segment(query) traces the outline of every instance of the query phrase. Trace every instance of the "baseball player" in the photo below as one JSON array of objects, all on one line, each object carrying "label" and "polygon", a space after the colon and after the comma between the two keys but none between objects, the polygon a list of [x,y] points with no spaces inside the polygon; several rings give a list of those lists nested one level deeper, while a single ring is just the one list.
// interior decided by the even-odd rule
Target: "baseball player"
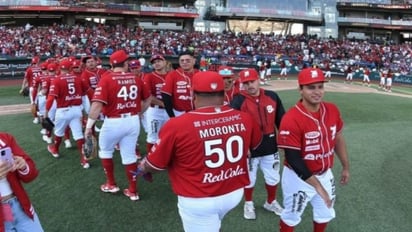
[{"label": "baseball player", "polygon": [[166,75],[167,75],[166,68],[166,62],[165,58],[161,55],[153,55],[150,60],[154,71],[145,75],[144,78],[144,82],[146,87],[150,92],[153,97],[152,97],[150,106],[145,113],[146,124],[148,125],[147,132],[146,145],[146,149],[148,153],[158,139],[158,134],[162,126],[170,119],[163,105],[161,90],[165,83]]},{"label": "baseball player", "polygon": [[85,66],[85,68],[82,73],[81,77],[85,82],[89,84],[89,85],[93,90],[96,89],[98,83],[101,78],[106,71],[105,69],[99,68],[97,66],[97,61],[95,57],[93,56],[87,56],[82,58],[82,61]]},{"label": "baseball player", "polygon": [[351,65],[348,65],[346,69],[346,73],[347,73],[345,81],[345,83],[349,83],[352,84],[353,78],[353,70]]},{"label": "baseball player", "polygon": [[191,84],[193,75],[200,71],[194,68],[195,62],[195,58],[191,52],[186,51],[181,53],[178,58],[180,68],[169,72],[166,77],[165,84],[162,89],[162,99],[164,103],[166,111],[170,117],[178,116],[193,109],[193,105],[191,91]]},{"label": "baseball player", "polygon": [[379,89],[384,89],[382,90],[386,89],[386,83],[387,71],[385,70],[380,70],[379,72],[380,78]]},{"label": "baseball player", "polygon": [[126,175],[129,183],[129,187],[123,190],[123,194],[133,201],[139,200],[136,179],[132,172],[136,170],[137,166],[137,159],[135,151],[137,141],[140,131],[140,123],[139,114],[146,109],[151,100],[149,91],[145,88],[142,80],[128,71],[128,56],[124,50],[120,50],[113,53],[109,59],[112,66],[112,71],[106,73],[102,78],[98,84],[93,98],[88,120],[86,125],[85,136],[92,136],[92,128],[100,113],[103,112],[105,117],[99,136],[99,156],[106,175],[106,183],[100,186],[101,192],[111,193],[115,193],[120,190],[116,183],[114,175],[113,153],[116,144],[119,144],[120,152],[122,163],[125,167]]},{"label": "baseball player", "polygon": [[[41,118],[49,117],[53,122],[55,118],[56,103],[52,101],[50,108],[49,108],[47,116],[46,115],[46,104],[47,98],[50,92],[50,89],[52,81],[56,78],[56,73],[58,68],[56,63],[49,63],[47,66],[47,74],[42,75],[37,79],[41,82],[40,85],[40,90],[37,97],[37,103],[39,110],[38,114],[39,114]],[[41,133],[43,134],[42,138],[46,143],[51,144],[52,142],[52,131],[46,131],[45,133]]]},{"label": "baseball player", "polygon": [[393,92],[391,90],[392,84],[393,74],[391,69],[388,69],[386,76],[386,86],[385,91],[389,92]]},{"label": "baseball player", "polygon": [[0,175],[1,185],[0,190],[2,211],[0,214],[0,231],[20,231],[43,232],[43,228],[26,191],[23,186],[23,183],[27,183],[32,181],[37,177],[39,172],[33,160],[17,143],[14,137],[10,134],[4,132],[0,132],[0,150],[2,154],[11,154],[11,163],[8,163],[3,160],[0,161]]},{"label": "baseball player", "polygon": [[280,73],[280,77],[277,79],[282,79],[280,78],[284,77],[286,81],[287,79],[287,68],[286,64],[284,60],[281,60],[280,65],[281,72]]},{"label": "baseball player", "polygon": [[32,58],[31,62],[31,66],[30,66],[26,69],[21,88],[19,92],[21,95],[24,89],[24,88],[29,87],[29,92],[31,107],[33,108],[34,106],[34,110],[32,109],[33,118],[33,122],[34,124],[38,124],[39,123],[39,119],[37,114],[37,110],[35,110],[37,107],[36,102],[34,97],[33,99],[33,90],[34,92],[33,85],[33,81],[37,76],[41,75],[42,71],[40,65],[39,66],[40,58],[36,56]]},{"label": "baseball player", "polygon": [[221,76],[214,71],[197,72],[193,77],[192,82],[195,109],[178,117],[170,119],[160,131],[159,138],[151,151],[140,164],[138,171],[141,173],[167,170],[171,181],[172,188],[178,199],[178,208],[185,232],[218,232],[220,228],[223,217],[240,202],[243,194],[243,187],[249,184],[247,161],[247,154],[249,149],[254,149],[261,140],[261,134],[258,126],[253,118],[249,114],[232,109],[227,105],[223,105],[224,95],[224,84]]},{"label": "baseball player", "polygon": [[235,75],[232,67],[226,66],[220,66],[218,69],[218,74],[223,78],[225,86],[225,95],[224,104],[230,104],[230,103],[235,95],[239,92],[239,89],[235,87],[234,82]]},{"label": "baseball player", "polygon": [[[370,74],[370,70],[369,68],[365,66],[364,70],[363,71],[363,76],[362,85],[367,85],[369,88],[370,84],[370,80],[369,76]],[[326,79],[326,76],[325,77]]]},{"label": "baseball player", "polygon": [[324,63],[324,71],[325,79],[327,78],[330,83],[331,81],[331,73],[330,62],[326,60]]},{"label": "baseball player", "polygon": [[90,166],[83,154],[82,149],[84,142],[84,138],[82,128],[82,96],[87,94],[91,97],[92,90],[90,88],[87,84],[75,75],[70,72],[72,63],[68,60],[63,60],[60,64],[60,74],[51,82],[50,92],[47,98],[45,116],[48,117],[48,114],[54,101],[56,101],[56,113],[54,122],[55,126],[54,131],[54,142],[48,145],[47,149],[53,157],[58,158],[59,156],[59,147],[62,141],[62,139],[68,126],[70,127],[73,137],[76,141],[80,156],[80,164],[85,169],[89,168]]},{"label": "baseball player", "polygon": [[282,176],[282,185],[284,205],[284,209],[281,215],[280,226],[280,232],[293,232],[296,225],[300,223],[302,214],[309,202],[313,208],[313,232],[324,232],[328,222],[335,217],[334,207],[336,186],[331,169],[334,163],[334,154],[336,153],[342,165],[340,184],[347,184],[349,180],[349,162],[345,142],[342,131],[343,125],[339,110],[333,103],[323,102],[325,77],[320,69],[308,68],[301,71],[298,76],[299,91],[302,98],[283,117],[279,130],[278,147],[285,150],[285,158]]},{"label": "baseball player", "polygon": [[267,193],[267,198],[263,208],[278,215],[282,213],[282,208],[276,200],[277,185],[280,180],[279,172],[280,168],[280,159],[276,141],[276,129],[279,128],[280,122],[285,111],[282,103],[279,97],[275,92],[263,89],[259,87],[258,74],[255,69],[245,69],[240,72],[239,75],[244,88],[240,93],[233,98],[230,105],[234,108],[249,113],[258,122],[263,138],[262,143],[257,147],[251,151],[250,159],[248,160],[249,166],[249,176],[251,183],[245,187],[244,219],[256,219],[256,215],[253,200],[253,192],[256,181],[258,167],[263,173],[265,181],[265,186]]}]

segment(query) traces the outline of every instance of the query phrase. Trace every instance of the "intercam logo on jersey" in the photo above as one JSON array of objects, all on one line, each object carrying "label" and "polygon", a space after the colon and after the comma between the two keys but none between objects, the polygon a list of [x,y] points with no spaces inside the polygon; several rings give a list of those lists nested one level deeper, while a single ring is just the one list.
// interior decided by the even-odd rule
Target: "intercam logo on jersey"
[{"label": "intercam logo on jersey", "polygon": [[308,139],[314,139],[319,137],[320,136],[320,132],[318,131],[313,131],[305,133],[305,138]]}]

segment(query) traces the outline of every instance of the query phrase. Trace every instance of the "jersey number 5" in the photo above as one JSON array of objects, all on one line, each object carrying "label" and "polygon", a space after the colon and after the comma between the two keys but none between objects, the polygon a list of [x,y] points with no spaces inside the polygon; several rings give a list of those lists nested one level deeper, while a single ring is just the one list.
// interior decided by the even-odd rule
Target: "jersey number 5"
[{"label": "jersey number 5", "polygon": [[[236,135],[228,138],[225,144],[223,144],[223,140],[219,139],[209,140],[204,142],[205,150],[205,155],[209,158],[205,162],[206,166],[210,168],[217,168],[223,166],[226,160],[232,163],[238,162],[243,156],[243,140],[241,136]],[[233,146],[237,146],[237,154],[234,154]]]},{"label": "jersey number 5", "polygon": [[126,101],[129,99],[134,100],[137,98],[138,94],[138,87],[136,85],[133,85],[129,86],[122,86],[117,95],[117,97],[122,98]]}]

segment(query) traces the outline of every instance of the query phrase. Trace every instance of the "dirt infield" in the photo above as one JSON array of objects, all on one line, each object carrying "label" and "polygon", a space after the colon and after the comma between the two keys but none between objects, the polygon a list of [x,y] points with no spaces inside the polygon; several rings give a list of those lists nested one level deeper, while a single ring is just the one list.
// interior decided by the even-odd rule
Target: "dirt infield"
[{"label": "dirt infield", "polygon": [[[332,92],[355,93],[372,93],[390,95],[412,98],[412,95],[403,94],[395,93],[390,93],[378,90],[374,88],[359,85],[355,84],[351,85],[352,84],[345,84],[341,82],[329,82],[325,84],[326,92]],[[297,89],[297,80],[272,80],[265,86],[262,87],[267,89],[276,90],[286,90]],[[18,105],[12,105],[0,106],[0,115],[6,115],[15,114],[26,113],[30,112],[30,104],[20,104]]]}]

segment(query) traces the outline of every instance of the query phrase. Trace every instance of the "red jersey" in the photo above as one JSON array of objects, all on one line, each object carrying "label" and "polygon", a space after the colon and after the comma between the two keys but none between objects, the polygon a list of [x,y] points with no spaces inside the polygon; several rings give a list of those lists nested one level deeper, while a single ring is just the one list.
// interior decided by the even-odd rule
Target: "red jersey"
[{"label": "red jersey", "polygon": [[364,75],[370,76],[368,75],[370,75],[370,71],[367,67],[364,71]]},{"label": "red jersey", "polygon": [[210,197],[222,195],[244,187],[249,184],[247,157],[248,151],[258,146],[261,140],[261,132],[255,121],[249,114],[232,109],[228,106],[217,106],[200,108],[171,119],[163,126],[159,133],[159,139],[147,157],[147,163],[153,168],[159,170],[168,169],[169,176],[173,191],[179,196],[194,197]]},{"label": "red jersey", "polygon": [[86,93],[89,88],[89,86],[74,74],[67,73],[59,76],[53,80],[50,89],[49,95],[55,97],[56,101],[57,108],[62,108],[72,106],[78,106],[82,104],[82,96],[86,95]]},{"label": "red jersey", "polygon": [[52,74],[54,75],[46,75],[41,78],[41,87],[42,91],[46,92],[45,93],[45,96],[48,96],[52,82],[56,77],[56,75]]},{"label": "red jersey", "polygon": [[193,109],[192,97],[191,92],[191,81],[194,74],[198,72],[198,70],[195,70],[191,73],[184,72],[181,68],[179,68],[168,73],[165,80],[165,84],[161,91],[166,94],[172,96],[172,103],[175,110],[179,111],[183,111],[187,112]]},{"label": "red jersey", "polygon": [[105,73],[107,71],[104,69],[98,68],[94,70],[92,70],[86,69],[82,72],[81,77],[85,82],[89,84],[89,85],[92,89],[96,89],[97,85],[99,82],[101,78]]},{"label": "red jersey", "polygon": [[[282,119],[279,130],[278,143],[279,148],[299,150],[301,154],[301,156],[309,170],[314,173],[322,173],[333,166],[334,156],[334,149],[336,140],[336,136],[343,128],[343,122],[338,109],[334,104],[325,102],[321,103],[319,112],[315,114],[308,112],[304,107],[301,102],[299,102],[286,113]],[[288,166],[286,159],[284,164]]]},{"label": "red jersey", "polygon": [[[18,144],[13,136],[4,132],[0,132],[0,149],[8,147],[10,148],[14,156],[20,156],[26,161],[28,173],[22,174],[19,170],[11,171],[8,173],[6,177],[11,189],[12,189],[13,193],[17,198],[25,214],[33,220],[34,214],[34,210],[28,195],[23,186],[21,182],[27,183],[33,181],[38,175],[38,170],[36,167],[34,162]],[[4,231],[4,224],[5,220],[3,211],[0,214],[0,231]]]},{"label": "red jersey", "polygon": [[230,103],[233,99],[234,96],[240,92],[239,89],[234,86],[228,91],[225,91],[224,105],[225,104],[230,104]]},{"label": "red jersey", "polygon": [[168,74],[160,74],[156,72],[150,72],[152,73],[145,74],[144,77],[144,84],[151,94],[151,95],[160,100],[162,100],[161,91],[165,83],[166,75]]},{"label": "red jersey", "polygon": [[42,73],[41,67],[38,65],[35,65],[28,67],[25,73],[25,77],[23,78],[27,79],[27,82],[28,86],[32,86],[33,82],[34,79]]},{"label": "red jersey", "polygon": [[127,72],[107,72],[99,82],[95,91],[92,101],[98,101],[103,103],[104,105],[102,113],[108,117],[120,117],[123,114],[137,115],[141,110],[141,101],[150,97],[150,93],[147,88],[145,88],[142,80],[131,73]]}]

